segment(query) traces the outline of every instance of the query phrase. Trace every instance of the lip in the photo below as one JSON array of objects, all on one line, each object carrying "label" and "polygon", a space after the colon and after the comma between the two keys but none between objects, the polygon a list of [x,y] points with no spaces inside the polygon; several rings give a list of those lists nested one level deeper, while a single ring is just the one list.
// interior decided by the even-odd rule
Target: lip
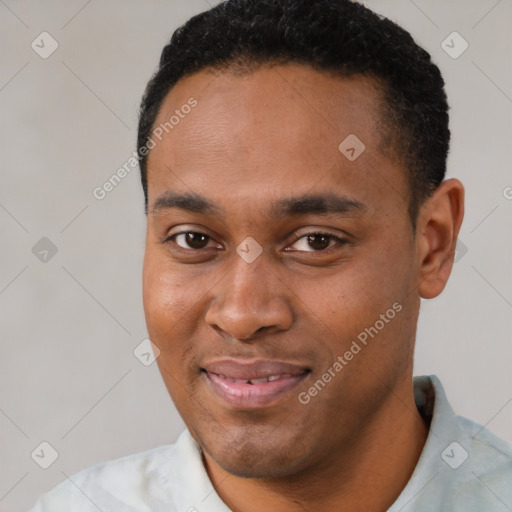
[{"label": "lip", "polygon": [[[303,365],[288,362],[272,360],[246,360],[224,359],[206,363],[201,369],[214,393],[232,408],[239,409],[256,409],[273,405],[294,388],[310,373],[310,369]],[[260,381],[265,378],[265,382],[252,382],[255,380]]]}]

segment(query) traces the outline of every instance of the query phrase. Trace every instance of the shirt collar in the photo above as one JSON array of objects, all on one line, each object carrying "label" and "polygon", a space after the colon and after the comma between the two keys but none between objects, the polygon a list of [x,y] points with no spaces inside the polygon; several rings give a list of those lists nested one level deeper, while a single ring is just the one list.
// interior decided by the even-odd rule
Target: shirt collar
[{"label": "shirt collar", "polygon": [[425,421],[430,424],[428,436],[417,464],[411,477],[403,490],[388,512],[406,511],[409,504],[419,498],[424,492],[428,492],[428,488],[431,483],[437,483],[443,479],[451,479],[453,468],[449,466],[451,456],[459,456],[464,447],[456,441],[458,440],[465,444],[456,416],[448,401],[443,386],[436,375],[413,377],[413,383],[414,395],[417,408]]}]

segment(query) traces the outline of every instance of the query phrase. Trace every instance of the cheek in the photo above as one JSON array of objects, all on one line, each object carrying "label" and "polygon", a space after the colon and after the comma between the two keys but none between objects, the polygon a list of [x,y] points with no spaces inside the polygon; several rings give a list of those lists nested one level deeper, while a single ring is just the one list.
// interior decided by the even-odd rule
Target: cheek
[{"label": "cheek", "polygon": [[184,318],[190,310],[193,302],[190,297],[190,287],[187,287],[178,273],[171,270],[169,264],[156,254],[147,250],[144,258],[143,281],[143,303],[147,327],[151,339],[158,345],[165,339],[166,343],[172,337],[172,333],[180,328],[180,320]]},{"label": "cheek", "polygon": [[143,278],[143,286],[144,308],[148,333],[151,340],[158,348],[160,352],[157,363],[166,386],[174,401],[180,401],[181,392],[192,379],[191,371],[194,354],[193,346],[190,341],[193,330],[193,305],[188,300],[184,292],[187,288],[180,280],[176,272],[171,272],[168,267],[160,265],[146,257]]},{"label": "cheek", "polygon": [[[305,311],[315,312],[313,316],[321,320],[335,336],[334,343],[342,343],[357,338],[358,334],[371,326],[397,302],[403,306],[411,300],[408,296],[410,289],[410,273],[404,251],[400,254],[393,248],[384,248],[380,252],[369,248],[365,254],[361,254],[321,279],[302,282],[293,292],[302,299],[306,306]],[[381,330],[385,337],[395,331],[397,326],[401,324],[403,315],[393,315],[395,310],[391,310],[392,320]]]}]

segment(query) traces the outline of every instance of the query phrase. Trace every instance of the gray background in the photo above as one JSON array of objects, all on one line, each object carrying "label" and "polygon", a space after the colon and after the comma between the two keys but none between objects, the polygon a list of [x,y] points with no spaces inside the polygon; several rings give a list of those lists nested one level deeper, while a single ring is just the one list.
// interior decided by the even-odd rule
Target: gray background
[{"label": "gray background", "polygon": [[[29,2],[0,0],[0,29],[2,49],[0,96],[2,118],[0,138],[1,152],[0,222],[1,232],[0,299],[2,357],[0,363],[0,510],[7,512],[26,510],[40,493],[86,466],[174,441],[184,427],[165,390],[155,364],[145,367],[132,352],[146,336],[141,297],[141,272],[144,236],[143,198],[136,168],[100,202],[91,193],[128,160],[134,150],[138,106],[145,84],[155,68],[161,50],[175,28],[210,5],[204,0],[170,1],[107,1]],[[467,191],[467,211],[460,237],[462,244],[449,285],[440,297],[424,303],[418,334],[415,374],[438,374],[457,413],[483,424],[500,436],[512,442],[512,345],[509,338],[512,325],[511,232],[512,187],[511,164],[511,0],[448,1],[444,0],[366,1],[371,7],[404,25],[431,53],[445,76],[451,108],[453,141],[448,173],[463,180]],[[43,441],[49,442],[60,455],[46,471],[32,460],[31,453]],[[42,59],[30,46],[43,30],[49,32],[60,46],[48,59]],[[455,30],[470,44],[457,60],[449,56],[440,45]],[[58,248],[55,256],[39,241],[45,236]]]}]

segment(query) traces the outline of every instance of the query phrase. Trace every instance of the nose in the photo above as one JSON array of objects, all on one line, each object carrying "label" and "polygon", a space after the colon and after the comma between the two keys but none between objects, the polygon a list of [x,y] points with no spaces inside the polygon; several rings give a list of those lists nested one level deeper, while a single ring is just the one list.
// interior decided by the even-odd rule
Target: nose
[{"label": "nose", "polygon": [[234,253],[231,270],[214,289],[214,297],[209,304],[205,319],[209,325],[237,340],[248,341],[261,335],[288,330],[293,322],[293,313],[286,295],[287,287],[277,276],[276,271],[272,269],[263,254],[255,261],[248,263]]}]

